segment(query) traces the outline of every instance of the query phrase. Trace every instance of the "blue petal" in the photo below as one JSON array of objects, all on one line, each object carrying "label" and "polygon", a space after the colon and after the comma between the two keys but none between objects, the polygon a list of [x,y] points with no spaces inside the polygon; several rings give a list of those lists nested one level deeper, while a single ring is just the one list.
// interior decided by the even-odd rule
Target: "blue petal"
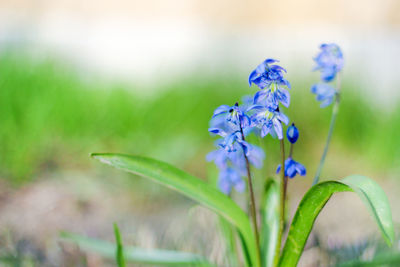
[{"label": "blue petal", "polygon": [[264,137],[270,132],[271,128],[264,124],[262,127],[261,131],[261,135],[262,139]]},{"label": "blue petal", "polygon": [[222,105],[217,108],[215,110],[212,117],[213,119],[216,116],[221,114],[224,113],[228,112],[230,108],[230,106],[226,105]]},{"label": "blue petal", "polygon": [[213,161],[217,156],[218,152],[218,150],[216,150],[209,152],[206,156],[206,160],[209,162]]},{"label": "blue petal", "polygon": [[247,156],[249,155],[251,149],[251,145],[245,141],[240,140],[240,142],[238,139],[238,141],[242,146],[244,154]]},{"label": "blue petal", "polygon": [[224,137],[225,136],[227,135],[226,132],[218,128],[209,128],[208,130],[210,133],[217,134]]},{"label": "blue petal", "polygon": [[324,108],[330,105],[333,101],[333,97],[328,97],[330,98],[326,98],[320,105],[321,108]]},{"label": "blue petal", "polygon": [[281,122],[275,119],[273,119],[273,123],[275,131],[278,137],[278,139],[281,139],[279,140],[283,139],[282,127]]},{"label": "blue petal", "polygon": [[293,164],[288,164],[286,167],[286,175],[290,178],[292,178],[296,176],[296,169],[295,164],[291,163]]},{"label": "blue petal", "polygon": [[259,64],[255,70],[258,74],[261,74],[265,72],[266,70],[266,65],[264,61],[263,63]]},{"label": "blue petal", "polygon": [[238,180],[238,182],[234,184],[235,190],[240,193],[243,193],[246,187],[246,184],[245,183],[241,178],[239,182]]},{"label": "blue petal", "polygon": [[254,96],[253,101],[254,105],[255,104],[259,102],[260,101],[261,101],[267,96],[267,92],[264,90],[260,90],[259,92],[258,90]]},{"label": "blue petal", "polygon": [[253,104],[255,105],[252,105],[249,107],[248,108],[246,111],[246,112],[254,110],[259,111],[264,110],[265,108],[264,106],[257,104]]},{"label": "blue petal", "polygon": [[279,112],[277,116],[279,120],[285,124],[286,126],[289,122],[289,118],[284,114],[285,113]]},{"label": "blue petal", "polygon": [[288,91],[284,89],[283,90],[282,88],[277,91],[277,97],[280,102],[286,107],[289,107],[290,103],[290,95]]},{"label": "blue petal", "polygon": [[255,70],[252,72],[251,73],[248,80],[249,84],[250,87],[252,83],[255,78],[258,77],[259,74],[258,74],[256,70]]},{"label": "blue petal", "polygon": [[269,64],[277,62],[279,62],[279,60],[271,59],[273,58],[269,58],[264,61],[265,64]]},{"label": "blue petal", "polygon": [[299,173],[301,176],[305,176],[306,174],[306,168],[301,164],[297,162],[296,162],[295,166],[297,173]]},{"label": "blue petal", "polygon": [[231,184],[228,180],[224,179],[219,179],[218,184],[218,186],[221,192],[227,195],[230,194],[231,190]]},{"label": "blue petal", "polygon": [[285,69],[282,67],[278,65],[274,65],[270,67],[271,70],[279,72],[282,71],[287,72],[286,69]]},{"label": "blue petal", "polygon": [[291,89],[291,85],[289,81],[283,78],[282,77],[282,82],[290,89]]},{"label": "blue petal", "polygon": [[248,157],[249,160],[251,164],[255,166],[257,168],[261,168],[263,164],[263,161],[265,157],[265,153],[264,152],[260,147],[253,145],[251,145],[249,150]]},{"label": "blue petal", "polygon": [[326,82],[330,82],[331,81],[335,78],[336,72],[335,68],[331,67],[326,67],[328,68],[324,68],[321,73],[321,79]]}]

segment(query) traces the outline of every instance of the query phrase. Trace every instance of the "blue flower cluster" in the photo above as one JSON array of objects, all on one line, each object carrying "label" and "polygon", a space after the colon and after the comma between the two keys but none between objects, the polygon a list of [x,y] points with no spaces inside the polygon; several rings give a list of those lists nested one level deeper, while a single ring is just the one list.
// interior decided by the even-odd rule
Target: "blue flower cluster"
[{"label": "blue flower cluster", "polygon": [[279,102],[286,107],[288,107],[290,103],[290,93],[284,88],[291,88],[290,83],[282,76],[287,71],[280,66],[272,63],[279,62],[274,59],[267,59],[259,65],[249,76],[249,85],[255,84],[259,87],[260,91],[257,92],[254,97],[254,103],[263,103],[264,105],[274,109],[278,108],[278,104]]},{"label": "blue flower cluster", "polygon": [[[291,178],[293,178],[298,174],[302,176],[306,176],[306,168],[300,163],[292,159],[292,155],[288,155],[290,156],[285,160],[285,176]],[[290,127],[288,127],[286,135],[291,145],[294,145],[297,141],[299,137],[299,132],[297,128],[293,123]],[[281,164],[279,164],[276,171],[277,175],[281,170]]]},{"label": "blue flower cluster", "polygon": [[280,66],[274,63],[279,62],[274,59],[267,59],[259,65],[257,67],[249,76],[249,85],[255,84],[260,90],[254,95],[253,104],[248,111],[252,113],[251,120],[251,126],[260,129],[256,132],[263,138],[268,134],[283,140],[282,122],[287,125],[289,121],[288,117],[279,110],[279,103],[286,107],[290,106],[290,93],[285,89],[290,89],[290,83],[283,76],[286,70]]},{"label": "blue flower cluster", "polygon": [[344,64],[344,60],[343,55],[339,46],[333,43],[329,44],[322,44],[320,47],[320,51],[314,59],[316,65],[313,70],[317,70],[321,72],[321,83],[316,84],[311,87],[311,92],[315,94],[317,101],[321,101],[320,107],[322,108],[327,106],[332,103],[334,98],[337,93],[336,89],[330,85],[328,83],[333,81],[337,75],[338,72],[340,72]]},{"label": "blue flower cluster", "polygon": [[222,105],[215,110],[210,123],[209,132],[222,137],[215,142],[217,149],[211,152],[207,155],[207,161],[213,161],[220,170],[218,184],[221,191],[226,194],[230,194],[233,186],[238,192],[242,192],[245,188],[245,184],[242,178],[247,175],[245,156],[251,164],[258,168],[261,168],[265,157],[264,151],[259,147],[251,144],[245,141],[245,137],[251,132],[251,123],[250,118],[246,113],[250,102],[246,99],[244,105],[240,106],[237,103],[233,106]]},{"label": "blue flower cluster", "polygon": [[[282,123],[289,124],[289,118],[279,110],[279,103],[286,107],[290,106],[290,95],[287,89],[290,89],[290,83],[283,77],[287,70],[276,64],[278,61],[274,59],[266,59],[249,75],[249,85],[255,84],[259,89],[253,97],[244,97],[242,106],[237,103],[233,106],[224,105],[220,106],[214,111],[210,124],[209,132],[221,137],[215,143],[217,150],[213,151],[207,155],[207,161],[213,161],[220,170],[218,185],[221,191],[229,195],[234,187],[238,192],[242,192],[245,188],[245,184],[241,177],[247,176],[246,157],[250,163],[257,168],[263,167],[262,166],[265,155],[261,148],[247,142],[245,139],[251,132],[263,138],[269,134],[281,140],[284,138],[283,134]],[[303,173],[303,171],[299,169],[299,172]]]}]

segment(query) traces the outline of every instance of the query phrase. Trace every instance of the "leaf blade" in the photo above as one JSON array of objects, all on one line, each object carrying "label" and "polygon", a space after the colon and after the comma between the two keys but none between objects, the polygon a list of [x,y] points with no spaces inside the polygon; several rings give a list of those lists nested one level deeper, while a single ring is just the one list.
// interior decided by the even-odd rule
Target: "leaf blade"
[{"label": "leaf blade", "polygon": [[122,244],[122,240],[119,229],[116,223],[114,223],[114,233],[116,241],[117,248],[116,249],[116,260],[118,267],[124,267],[126,266],[124,256],[124,249]]},{"label": "leaf blade", "polygon": [[[315,221],[319,213],[333,194],[339,192],[351,191],[357,193],[361,199],[365,198],[366,193],[368,201],[363,202],[371,209],[378,207],[385,211],[376,212],[378,217],[374,217],[386,241],[394,239],[393,223],[391,216],[390,207],[386,196],[383,191],[375,182],[371,182],[370,178],[356,175],[347,177],[341,181],[329,181],[320,183],[312,187],[305,195],[300,203],[292,222],[287,239],[280,258],[279,266],[296,266]],[[377,194],[370,194],[375,191],[380,192]]]},{"label": "leaf blade", "polygon": [[103,153],[92,153],[92,157],[104,163],[125,171],[149,178],[155,181],[181,193],[209,208],[222,216],[236,227],[244,241],[248,253],[253,266],[259,266],[259,262],[257,258],[255,239],[254,234],[247,216],[241,208],[233,201],[215,188],[210,186],[200,179],[186,173],[166,163],[156,160],[144,157],[119,154]]},{"label": "leaf blade", "polygon": [[280,214],[279,205],[279,187],[275,180],[271,179],[268,179],[265,185],[264,194],[262,199],[261,208],[261,252],[263,264],[264,267],[268,267],[273,266],[274,262],[276,247],[278,242],[279,220],[280,219],[279,212]]},{"label": "leaf blade", "polygon": [[[394,231],[391,210],[386,207],[390,207],[388,199],[385,193],[381,188],[374,180],[370,179],[365,179],[366,177],[358,175],[352,175],[341,180],[341,182],[345,184],[351,188],[355,192],[356,192],[367,207],[369,211],[379,226],[379,228],[386,242],[390,247],[394,240]],[[379,199],[382,201],[373,201]]]},{"label": "leaf blade", "polygon": [[[157,249],[153,250],[145,250],[139,247],[125,246],[124,249],[126,261],[147,264],[168,265],[172,266],[183,265],[194,265],[211,267],[215,265],[208,262],[204,257],[191,253],[167,250],[161,250]],[[115,259],[115,252],[117,249],[117,245],[106,241],[87,237],[67,232],[61,232],[60,236],[63,241],[71,242],[77,244],[82,250],[94,252],[108,259],[113,260]]]}]

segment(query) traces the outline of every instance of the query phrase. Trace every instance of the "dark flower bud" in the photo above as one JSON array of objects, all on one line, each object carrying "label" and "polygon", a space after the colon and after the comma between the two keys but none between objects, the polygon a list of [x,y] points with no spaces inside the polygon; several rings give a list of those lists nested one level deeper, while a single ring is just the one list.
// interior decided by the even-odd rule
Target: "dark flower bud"
[{"label": "dark flower bud", "polygon": [[297,128],[294,124],[293,122],[292,125],[288,127],[286,135],[287,135],[287,139],[293,144],[297,141],[299,136],[299,132]]}]

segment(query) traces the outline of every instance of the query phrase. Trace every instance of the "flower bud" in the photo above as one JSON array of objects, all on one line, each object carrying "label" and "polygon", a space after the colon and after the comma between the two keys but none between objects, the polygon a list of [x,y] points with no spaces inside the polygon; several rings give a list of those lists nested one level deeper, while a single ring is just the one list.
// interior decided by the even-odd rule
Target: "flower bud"
[{"label": "flower bud", "polygon": [[294,124],[293,122],[292,125],[288,127],[286,135],[287,135],[287,139],[293,144],[297,141],[299,136],[299,132],[297,128]]}]

